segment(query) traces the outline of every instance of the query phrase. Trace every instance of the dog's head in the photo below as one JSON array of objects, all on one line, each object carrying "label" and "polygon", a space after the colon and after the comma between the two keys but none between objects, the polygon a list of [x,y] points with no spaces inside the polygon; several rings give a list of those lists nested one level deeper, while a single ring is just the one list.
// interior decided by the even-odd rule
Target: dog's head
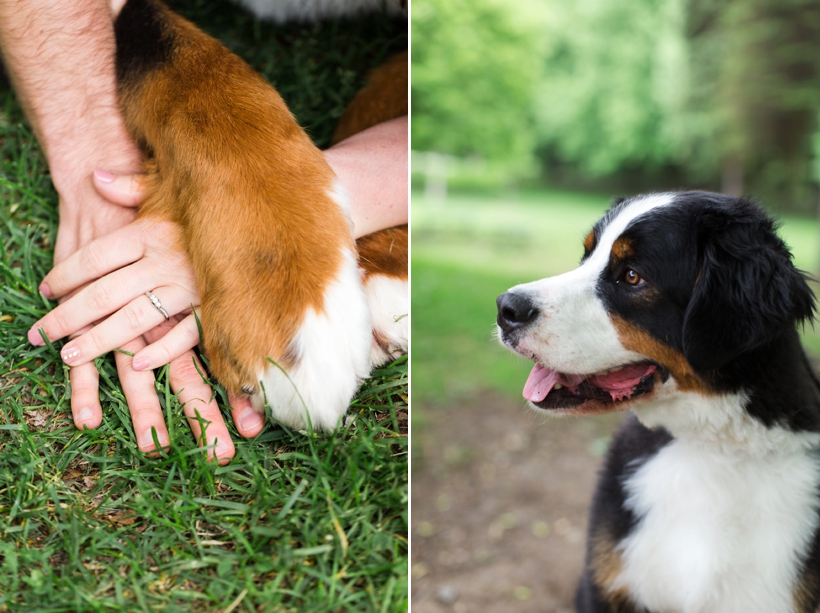
[{"label": "dog's head", "polygon": [[579,268],[562,275],[514,287],[498,297],[498,328],[502,344],[536,363],[525,385],[524,396],[535,407],[559,412],[594,413],[624,409],[643,399],[654,398],[665,385],[709,395],[740,389],[744,356],[760,351],[814,313],[814,299],[802,273],[793,266],[788,249],[776,234],[772,220],[756,205],[746,200],[704,192],[651,194],[617,201],[584,240],[584,255]]}]

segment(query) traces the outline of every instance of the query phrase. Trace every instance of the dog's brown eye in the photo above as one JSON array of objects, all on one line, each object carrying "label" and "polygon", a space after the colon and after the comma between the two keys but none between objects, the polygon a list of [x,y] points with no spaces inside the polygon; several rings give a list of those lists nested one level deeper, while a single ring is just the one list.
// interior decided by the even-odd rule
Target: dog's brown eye
[{"label": "dog's brown eye", "polygon": [[627,283],[633,286],[639,285],[643,280],[635,271],[631,269],[627,269],[624,278]]}]

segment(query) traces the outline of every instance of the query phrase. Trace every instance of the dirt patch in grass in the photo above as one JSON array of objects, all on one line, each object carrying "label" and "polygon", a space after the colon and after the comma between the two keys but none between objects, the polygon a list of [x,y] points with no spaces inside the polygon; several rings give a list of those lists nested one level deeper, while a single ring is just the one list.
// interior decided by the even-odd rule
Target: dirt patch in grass
[{"label": "dirt patch in grass", "polygon": [[414,613],[537,612],[571,612],[574,591],[582,568],[588,509],[602,455],[623,414],[584,418],[546,419],[525,409],[522,402],[490,393],[442,408],[421,407],[425,423],[413,430],[412,495],[412,600]]}]

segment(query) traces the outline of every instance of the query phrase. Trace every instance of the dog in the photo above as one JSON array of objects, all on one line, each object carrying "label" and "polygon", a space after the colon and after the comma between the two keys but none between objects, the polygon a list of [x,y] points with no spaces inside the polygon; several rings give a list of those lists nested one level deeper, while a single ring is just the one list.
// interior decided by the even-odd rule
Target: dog
[{"label": "dog", "polygon": [[[346,198],[322,155],[295,120],[276,91],[238,57],[157,0],[127,0],[115,22],[117,94],[126,125],[145,155],[146,193],[139,216],[176,222],[182,227],[185,249],[190,253],[200,293],[203,344],[212,374],[229,392],[250,397],[254,407],[262,413],[267,402],[276,420],[295,428],[331,429],[337,426],[360,382],[369,375],[371,367],[407,351],[407,227],[397,228],[364,238],[358,247],[353,242]],[[401,82],[401,59],[379,70],[344,115],[336,140],[385,120],[407,113],[406,59],[404,55],[404,89],[391,97],[396,104],[372,111],[382,83]]]},{"label": "dog", "polygon": [[585,567],[576,596],[576,613],[814,613],[820,602],[820,384],[801,346],[796,326],[812,319],[816,305],[804,274],[796,269],[772,219],[750,200],[695,191],[653,194],[617,200],[584,240],[584,255],[578,268],[559,276],[516,286],[498,297],[497,331],[504,346],[536,363],[522,392],[533,408],[554,415],[588,415],[632,409],[612,442],[600,473],[590,515]]}]

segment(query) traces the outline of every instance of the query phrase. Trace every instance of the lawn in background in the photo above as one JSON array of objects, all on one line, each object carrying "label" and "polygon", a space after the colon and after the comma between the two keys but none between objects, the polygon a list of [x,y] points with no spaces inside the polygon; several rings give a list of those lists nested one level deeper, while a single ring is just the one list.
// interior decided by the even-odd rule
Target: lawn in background
[{"label": "lawn in background", "polygon": [[[349,413],[348,428],[324,436],[270,425],[257,439],[245,441],[232,430],[237,446],[237,457],[225,468],[208,463],[193,439],[163,370],[158,373],[157,390],[171,433],[172,449],[158,458],[147,458],[138,451],[111,355],[98,360],[104,420],[98,431],[79,433],[70,422],[68,375],[55,348],[29,346],[26,330],[51,307],[35,290],[50,266],[56,230],[56,200],[43,159],[6,84],[0,86],[0,440],[0,612],[117,611],[294,611],[354,611],[399,612],[407,609],[407,360],[380,369],[361,389]],[[278,27],[258,23],[226,2],[175,2],[274,81],[319,144],[326,144],[338,114],[362,82],[368,69],[406,44],[406,23],[377,16],[349,23]]]},{"label": "lawn in background", "polygon": [[[424,405],[445,406],[456,398],[492,390],[519,397],[532,363],[503,350],[494,337],[497,295],[516,284],[568,271],[577,266],[583,251],[582,240],[609,204],[609,198],[601,195],[555,191],[525,192],[513,197],[454,194],[445,201],[425,199],[422,193],[413,193],[412,202],[412,325],[414,423],[423,423]],[[781,234],[792,249],[796,265],[803,270],[815,272],[820,262],[820,230],[815,220],[787,217],[782,219]],[[820,357],[820,330],[809,327],[804,334],[804,344],[813,356]]]}]

